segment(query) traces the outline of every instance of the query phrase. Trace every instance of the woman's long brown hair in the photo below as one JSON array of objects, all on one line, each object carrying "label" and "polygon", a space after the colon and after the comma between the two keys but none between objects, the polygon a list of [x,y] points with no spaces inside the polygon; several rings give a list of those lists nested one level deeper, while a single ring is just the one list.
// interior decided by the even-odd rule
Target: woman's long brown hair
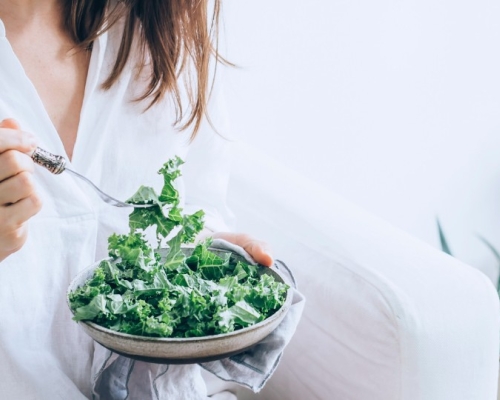
[{"label": "woman's long brown hair", "polygon": [[[209,96],[210,68],[211,61],[229,63],[218,54],[217,42],[220,8],[220,0],[213,0],[213,12],[209,21],[208,14],[208,0],[124,0],[117,2],[113,0],[65,0],[65,10],[67,18],[67,27],[78,45],[83,48],[90,48],[94,40],[104,31],[121,19],[125,22],[121,43],[113,69],[103,86],[107,90],[117,81],[131,55],[134,35],[138,34],[139,43],[143,59],[147,56],[151,75],[146,90],[137,100],[147,100],[149,108],[169,94],[174,100],[176,115],[175,123],[181,130],[192,128],[192,139],[196,135],[202,120],[207,114],[207,104]],[[185,115],[181,99],[179,78],[183,73],[186,79],[189,101],[189,114]]]}]

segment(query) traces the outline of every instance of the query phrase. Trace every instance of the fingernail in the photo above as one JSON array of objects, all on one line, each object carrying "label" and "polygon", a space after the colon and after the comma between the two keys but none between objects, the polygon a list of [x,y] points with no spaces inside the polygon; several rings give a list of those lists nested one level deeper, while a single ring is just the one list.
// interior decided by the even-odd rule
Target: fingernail
[{"label": "fingernail", "polygon": [[274,265],[274,259],[273,257],[269,255],[268,263],[266,263],[266,266],[271,267]]}]

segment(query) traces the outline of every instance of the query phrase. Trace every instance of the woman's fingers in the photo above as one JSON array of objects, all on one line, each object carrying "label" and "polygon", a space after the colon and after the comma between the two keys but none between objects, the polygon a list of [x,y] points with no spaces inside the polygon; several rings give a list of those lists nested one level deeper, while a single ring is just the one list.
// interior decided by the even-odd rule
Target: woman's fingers
[{"label": "woman's fingers", "polygon": [[2,120],[0,123],[0,128],[4,128],[17,130],[21,130],[21,128],[19,124],[16,120],[11,118],[9,118]]},{"label": "woman's fingers", "polygon": [[34,168],[34,163],[31,157],[26,154],[19,151],[13,150],[8,150],[0,154],[0,183],[7,179],[11,178],[24,171],[33,172]]},{"label": "woman's fingers", "polygon": [[21,131],[18,123],[12,119],[7,119],[0,122],[0,261],[21,248],[26,239],[27,232],[26,221],[41,210],[41,202],[35,190],[32,176],[34,164],[30,156],[36,146],[35,138],[30,134]]},{"label": "woman's fingers", "polygon": [[32,195],[35,191],[35,187],[33,182],[33,178],[31,173],[27,171],[23,171],[1,182],[0,183],[0,206],[10,205],[19,202],[19,201]]},{"label": "woman's fingers", "polygon": [[27,227],[25,223],[16,229],[10,231],[0,232],[0,242],[2,245],[2,253],[0,253],[0,261],[5,258],[5,255],[8,255],[20,250],[26,241],[27,237]]},{"label": "woman's fingers", "polygon": [[12,232],[22,227],[26,221],[38,213],[42,206],[41,200],[37,194],[35,193],[13,204],[1,207],[0,208],[0,224],[2,228],[3,237],[6,234],[12,234]]},{"label": "woman's fingers", "polygon": [[273,259],[267,245],[263,242],[257,241],[253,241],[244,246],[242,246],[252,257],[258,263],[269,267],[273,265]]},{"label": "woman's fingers", "polygon": [[31,154],[36,147],[36,141],[34,136],[28,133],[17,130],[2,127],[2,123],[0,123],[0,154],[8,150],[16,150],[24,153]]},{"label": "woman's fingers", "polygon": [[239,246],[249,253],[256,262],[265,266],[269,266],[269,267],[273,265],[273,260],[269,246],[265,242],[257,240],[250,236],[246,234],[234,233],[222,232],[218,232],[213,234],[213,238],[218,238],[223,239],[229,242]]},{"label": "woman's fingers", "polygon": [[27,226],[26,222],[32,217],[39,212],[42,206],[42,202],[35,192],[30,195],[20,200],[13,204],[0,206],[0,262],[13,253],[21,249],[25,242],[27,237]]}]

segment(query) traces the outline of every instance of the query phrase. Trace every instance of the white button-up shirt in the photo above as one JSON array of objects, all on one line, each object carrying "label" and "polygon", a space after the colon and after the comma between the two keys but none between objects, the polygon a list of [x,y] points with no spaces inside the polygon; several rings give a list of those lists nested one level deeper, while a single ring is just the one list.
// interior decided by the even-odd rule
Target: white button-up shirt
[{"label": "white button-up shirt", "polygon": [[[34,178],[44,204],[41,212],[29,221],[29,237],[23,248],[0,263],[0,399],[22,399],[79,400],[90,396],[90,375],[94,342],[72,320],[66,301],[66,288],[78,271],[106,255],[107,237],[113,232],[126,233],[129,209],[114,208],[102,202],[86,184],[69,174],[54,175],[36,165]],[[127,68],[114,86],[105,92],[101,87],[114,62],[120,38],[118,29],[113,29],[96,40],[92,53],[77,138],[70,167],[89,178],[105,192],[121,200],[129,198],[141,184],[161,188],[162,179],[156,172],[166,160],[177,155],[186,161],[180,187],[186,211],[205,210],[207,227],[213,230],[226,229],[224,219],[229,216],[225,206],[225,197],[228,175],[228,154],[230,141],[223,139],[227,129],[224,116],[215,111],[218,107],[217,94],[212,95],[210,114],[218,134],[205,121],[194,143],[189,144],[189,132],[179,133],[172,125],[175,115],[172,102],[168,99],[144,112],[145,104],[132,101],[142,90],[134,77],[132,68]],[[65,157],[65,149],[36,91],[11,47],[0,20],[0,119],[15,118],[24,131],[35,133],[40,147]]]}]

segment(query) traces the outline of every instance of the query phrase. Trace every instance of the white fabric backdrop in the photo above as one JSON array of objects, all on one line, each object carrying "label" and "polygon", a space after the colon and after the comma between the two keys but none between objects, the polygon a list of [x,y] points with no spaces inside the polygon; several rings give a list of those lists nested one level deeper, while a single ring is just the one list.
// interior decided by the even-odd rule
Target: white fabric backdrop
[{"label": "white fabric backdrop", "polygon": [[496,277],[498,267],[492,256],[476,238],[476,232],[484,235],[500,247],[500,90],[500,4],[497,0],[381,1],[310,0],[238,1],[225,1],[225,53],[243,69],[229,71],[228,102],[234,131],[263,151],[344,197],[433,245],[438,245],[435,217],[439,215],[459,258],[486,271],[492,279]]}]

